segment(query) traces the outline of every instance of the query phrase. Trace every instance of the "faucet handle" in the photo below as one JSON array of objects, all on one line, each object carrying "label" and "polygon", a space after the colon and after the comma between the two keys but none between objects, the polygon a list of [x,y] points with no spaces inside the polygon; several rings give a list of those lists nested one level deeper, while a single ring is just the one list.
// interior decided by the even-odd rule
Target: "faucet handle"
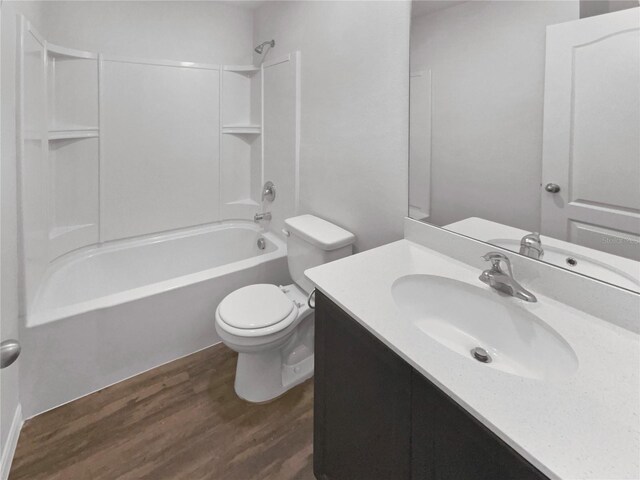
[{"label": "faucet handle", "polygon": [[275,186],[272,181],[268,181],[264,184],[261,196],[262,201],[264,202],[265,200],[269,202],[273,202],[275,200],[276,196],[276,190]]},{"label": "faucet handle", "polygon": [[541,245],[541,241],[540,234],[539,232],[532,232],[522,237],[521,241],[521,245],[525,246],[526,245]]},{"label": "faucet handle", "polygon": [[509,258],[505,255],[499,252],[489,252],[481,257],[486,261],[491,261],[492,265],[492,270],[499,272],[503,272],[502,271],[500,264],[501,261],[505,263],[507,267],[507,270],[510,276],[512,276],[511,264]]},{"label": "faucet handle", "polygon": [[489,252],[482,256],[482,258],[486,261],[490,261],[494,264],[498,263],[501,259],[502,260],[506,262],[509,262],[508,257],[507,257],[503,254],[499,252]]}]

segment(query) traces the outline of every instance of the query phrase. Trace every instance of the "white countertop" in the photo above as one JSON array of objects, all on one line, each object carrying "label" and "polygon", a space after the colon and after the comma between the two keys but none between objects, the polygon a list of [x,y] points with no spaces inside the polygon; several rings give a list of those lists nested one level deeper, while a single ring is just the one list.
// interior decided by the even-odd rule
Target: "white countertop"
[{"label": "white countertop", "polygon": [[451,351],[404,319],[392,296],[392,284],[400,276],[419,273],[449,277],[491,290],[478,280],[480,270],[407,240],[399,241],[305,271],[318,288],[412,366],[437,385],[530,462],[550,478],[573,479],[640,479],[640,336],[535,292],[539,302],[529,303],[513,298],[513,304],[534,313],[561,335],[571,345],[579,360],[578,370],[571,378],[556,382],[521,377],[497,370]]}]

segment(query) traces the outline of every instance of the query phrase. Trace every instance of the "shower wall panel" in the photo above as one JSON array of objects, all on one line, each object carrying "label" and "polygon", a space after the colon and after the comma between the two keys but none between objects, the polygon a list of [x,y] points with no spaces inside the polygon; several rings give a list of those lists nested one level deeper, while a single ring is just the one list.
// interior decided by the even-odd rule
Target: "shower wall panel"
[{"label": "shower wall panel", "polygon": [[101,133],[101,240],[105,241],[202,224],[219,220],[219,141],[220,121],[219,68],[212,66],[181,66],[169,63],[134,62],[104,59],[102,66]]},{"label": "shower wall panel", "polygon": [[279,232],[284,228],[284,219],[294,216],[298,213],[299,185],[299,150],[300,96],[299,75],[300,53],[295,52],[282,58],[273,60],[263,65],[262,77],[263,85],[263,156],[265,181],[273,181],[277,188],[276,200],[265,208],[273,213],[273,219],[270,226],[272,231]]}]

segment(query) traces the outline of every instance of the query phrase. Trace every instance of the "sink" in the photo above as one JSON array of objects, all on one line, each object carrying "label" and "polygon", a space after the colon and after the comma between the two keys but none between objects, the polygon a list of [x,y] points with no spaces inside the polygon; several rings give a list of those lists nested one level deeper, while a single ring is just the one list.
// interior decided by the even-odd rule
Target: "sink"
[{"label": "sink", "polygon": [[[392,286],[392,295],[405,320],[410,323],[419,331],[456,353],[481,366],[524,377],[542,380],[561,380],[569,377],[578,369],[578,360],[571,346],[554,330],[534,314],[516,304],[517,300],[499,293],[442,276],[416,274],[399,277]],[[489,359],[471,352],[478,347],[487,352]]]},{"label": "sink", "polygon": [[[635,291],[640,291],[640,262],[592,248],[547,236],[541,234],[542,246],[545,252],[542,261],[625,288]],[[446,229],[516,252],[520,251],[520,239],[531,232],[480,218],[472,217],[447,225]]]},{"label": "sink", "polygon": [[[634,290],[638,290],[640,286],[640,277],[631,275],[606,263],[560,248],[543,243],[544,254],[543,260],[548,263],[567,268],[576,272],[596,278]],[[489,243],[513,251],[518,252],[520,248],[520,239],[514,239],[498,238],[486,240]]]}]

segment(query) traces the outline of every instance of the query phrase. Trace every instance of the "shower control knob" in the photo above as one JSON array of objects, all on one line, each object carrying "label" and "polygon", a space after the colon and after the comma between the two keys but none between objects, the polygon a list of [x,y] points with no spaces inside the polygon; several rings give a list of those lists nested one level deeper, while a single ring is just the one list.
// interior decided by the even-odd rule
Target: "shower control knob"
[{"label": "shower control knob", "polygon": [[550,193],[557,193],[561,190],[560,186],[554,183],[549,183],[545,185],[545,190]]},{"label": "shower control knob", "polygon": [[15,362],[20,354],[21,348],[19,343],[15,340],[8,340],[0,343],[0,369],[3,369],[9,366]]},{"label": "shower control knob", "polygon": [[276,191],[275,186],[272,181],[268,181],[264,184],[262,194],[262,201],[267,201],[272,202],[275,200],[276,196]]}]

